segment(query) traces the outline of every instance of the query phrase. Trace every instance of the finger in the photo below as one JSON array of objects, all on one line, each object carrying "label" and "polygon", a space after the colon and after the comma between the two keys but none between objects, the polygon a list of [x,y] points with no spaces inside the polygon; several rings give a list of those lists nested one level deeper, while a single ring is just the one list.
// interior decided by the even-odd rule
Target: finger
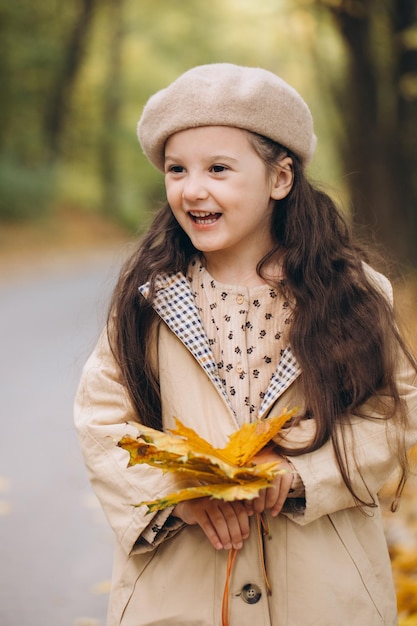
[{"label": "finger", "polygon": [[[186,523],[191,525],[198,524],[214,548],[220,550],[224,548],[223,543],[216,529],[215,525],[212,524],[208,510],[213,508],[212,501],[208,498],[197,498],[199,499],[187,501],[180,503],[176,506],[174,511],[176,515]],[[222,515],[219,522],[223,519]]]},{"label": "finger", "polygon": [[280,496],[280,492],[281,480],[275,479],[274,483],[269,486],[266,490],[265,497],[265,509],[270,510],[274,509]]},{"label": "finger", "polygon": [[233,546],[237,549],[241,548],[243,544],[243,540],[249,536],[249,518],[247,510],[243,503],[238,501],[230,503],[214,500],[207,498],[201,498],[193,501],[187,501],[176,507],[176,514],[188,524],[198,524],[201,528],[208,539],[215,549],[229,549]]},{"label": "finger", "polygon": [[210,520],[214,527],[225,549],[229,549],[233,546],[236,549],[241,549],[243,546],[243,542],[249,535],[250,530],[249,525],[249,517],[245,507],[242,502],[236,501],[231,502],[219,502],[217,508],[213,509],[213,513],[210,516]]},{"label": "finger", "polygon": [[271,505],[271,514],[274,518],[280,513],[287,497],[292,484],[292,474],[285,474],[281,476],[279,484],[279,488],[276,494],[275,502]]},{"label": "finger", "polygon": [[232,546],[236,549],[240,549],[243,545],[243,535],[241,527],[241,523],[244,524],[244,517],[248,515],[243,511],[243,507],[230,503],[221,503],[219,506],[218,511],[223,517],[223,522],[219,521],[222,519],[216,515],[211,518],[212,524],[213,522],[225,549],[230,549]]},{"label": "finger", "polygon": [[230,504],[217,501],[214,501],[207,509],[207,516],[224,549],[230,549],[233,544],[233,540],[239,542],[239,531],[237,531],[238,525],[235,514]]},{"label": "finger", "polygon": [[246,500],[242,502],[244,505],[248,516],[253,516],[254,514],[254,509],[253,500]]},{"label": "finger", "polygon": [[231,503],[231,505],[235,511],[236,517],[240,527],[240,533],[243,540],[248,539],[250,532],[250,522],[248,512],[244,503],[240,501],[236,501]]},{"label": "finger", "polygon": [[255,513],[262,513],[265,509],[265,507],[266,489],[261,489],[258,497],[252,500],[253,504],[253,509]]},{"label": "finger", "polygon": [[201,520],[199,524],[204,533],[211,544],[216,550],[221,550],[225,547],[223,540],[220,536],[218,531],[213,524],[209,516],[207,514],[205,518]]}]

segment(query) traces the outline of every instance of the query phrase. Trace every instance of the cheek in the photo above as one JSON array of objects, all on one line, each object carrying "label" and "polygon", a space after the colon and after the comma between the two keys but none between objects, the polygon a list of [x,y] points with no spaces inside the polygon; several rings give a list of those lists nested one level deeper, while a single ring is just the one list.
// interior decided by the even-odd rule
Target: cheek
[{"label": "cheek", "polygon": [[171,183],[166,183],[165,186],[166,195],[168,202],[171,206],[175,205],[181,197],[181,193],[176,185],[174,185]]},{"label": "cheek", "polygon": [[182,192],[178,190],[175,186],[170,185],[166,187],[166,197],[167,201],[176,220],[180,222],[183,218],[184,214],[182,210],[182,201],[181,194]]}]

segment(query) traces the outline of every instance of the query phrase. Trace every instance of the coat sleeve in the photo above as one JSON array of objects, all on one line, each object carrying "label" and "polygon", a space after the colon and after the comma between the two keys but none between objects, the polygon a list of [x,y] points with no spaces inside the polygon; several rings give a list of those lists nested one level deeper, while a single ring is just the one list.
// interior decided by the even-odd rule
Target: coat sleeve
[{"label": "coat sleeve", "polygon": [[[375,498],[382,487],[392,476],[397,468],[400,447],[405,444],[407,450],[417,444],[417,375],[415,369],[402,352],[398,360],[396,379],[401,400],[405,409],[407,419],[405,424],[399,419],[388,419],[378,407],[390,405],[391,399],[382,395],[374,398],[364,407],[364,411],[371,419],[352,414],[347,424],[338,426],[337,436],[341,437],[342,427],[345,441],[346,459],[353,487],[357,495],[366,502],[370,502],[371,496]],[[355,505],[354,498],[344,483],[336,459],[332,442],[329,441],[318,450],[298,456],[291,456],[291,461],[305,486],[305,507],[297,510],[295,514],[287,514],[297,523],[306,524],[321,517]],[[303,421],[289,433],[287,443],[294,447],[300,443],[304,444],[311,439],[314,427],[314,419]],[[372,278],[392,301],[391,285],[385,278],[374,272]]]},{"label": "coat sleeve", "polygon": [[127,452],[115,445],[126,433],[136,438],[137,430],[126,422],[138,420],[125,388],[120,379],[120,373],[111,351],[105,329],[93,353],[85,364],[75,401],[74,418],[82,452],[92,486],[119,541],[126,553],[139,552],[150,550],[179,530],[183,525],[178,519],[169,517],[170,510],[162,511],[154,515],[149,514],[146,506],[133,506],[140,502],[159,498],[181,487],[171,476],[162,474],[160,470],[144,465],[127,466],[129,457]]}]

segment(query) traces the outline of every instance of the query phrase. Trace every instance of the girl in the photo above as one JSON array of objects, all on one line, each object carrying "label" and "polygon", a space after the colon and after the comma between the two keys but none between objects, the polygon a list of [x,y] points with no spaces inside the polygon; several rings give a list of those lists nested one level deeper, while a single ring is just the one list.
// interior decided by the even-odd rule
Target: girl
[{"label": "girl", "polygon": [[[315,139],[310,111],[296,90],[267,70],[215,63],[191,69],[148,101],[138,126],[138,136],[147,158],[164,173],[168,203],[156,216],[146,236],[122,272],[112,300],[107,328],[85,367],[76,401],[76,424],[89,473],[117,539],[108,626],[217,626],[223,622],[235,626],[392,626],[397,623],[395,597],[377,493],[398,465],[400,470],[399,496],[407,473],[406,450],[417,441],[417,403],[416,366],[398,334],[393,316],[391,289],[387,279],[369,267],[331,199],[308,182],[304,171],[314,152]],[[134,503],[158,498],[184,486],[176,477],[141,464],[127,469],[127,453],[114,444],[130,430],[126,422],[135,420],[158,429],[170,429],[175,416],[217,447],[224,447],[229,435],[246,422],[278,414],[285,407],[299,407],[298,415],[253,461],[277,461],[286,471],[253,501],[224,502],[203,497],[151,515]],[[230,549],[239,550],[233,569],[226,572]],[[260,533],[260,518],[269,532]]]}]

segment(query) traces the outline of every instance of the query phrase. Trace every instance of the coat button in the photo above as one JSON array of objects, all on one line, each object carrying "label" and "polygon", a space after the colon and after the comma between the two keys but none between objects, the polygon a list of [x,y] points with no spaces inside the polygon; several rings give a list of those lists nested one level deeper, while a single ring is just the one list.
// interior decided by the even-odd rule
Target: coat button
[{"label": "coat button", "polygon": [[237,303],[239,304],[243,304],[244,300],[244,296],[242,294],[238,294],[236,298]]},{"label": "coat button", "polygon": [[242,587],[241,596],[244,601],[249,604],[253,604],[257,603],[260,599],[262,594],[260,589],[257,585],[249,583]]}]

